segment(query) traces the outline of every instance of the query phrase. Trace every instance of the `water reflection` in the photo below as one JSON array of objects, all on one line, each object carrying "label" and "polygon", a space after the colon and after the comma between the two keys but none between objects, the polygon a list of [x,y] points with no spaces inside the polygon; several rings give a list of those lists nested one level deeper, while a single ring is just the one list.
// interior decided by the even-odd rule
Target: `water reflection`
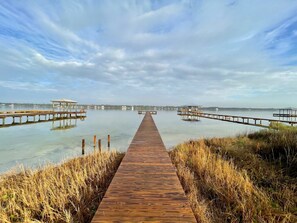
[{"label": "water reflection", "polygon": [[[77,127],[77,119],[79,118],[74,119],[73,118],[69,119],[65,119],[57,121],[53,121],[52,123],[52,127],[51,129],[52,131],[61,130],[67,130]],[[80,118],[81,121],[85,120],[83,119],[85,118]]]},{"label": "water reflection", "polygon": [[[57,120],[54,122],[42,122],[35,125],[22,125],[12,128],[0,128],[0,173],[8,170],[18,164],[22,164],[32,167],[48,162],[57,163],[66,158],[81,155],[81,143],[82,139],[86,139],[86,153],[93,152],[93,136],[96,135],[97,139],[101,139],[102,145],[102,150],[107,149],[107,136],[111,134],[111,149],[116,149],[120,151],[126,151],[144,115],[138,115],[136,111],[115,111],[89,110],[87,118],[83,121],[73,119],[71,120]],[[258,127],[248,126],[208,119],[202,119],[198,122],[187,122],[181,121],[175,110],[171,112],[162,111],[158,111],[158,114],[153,116],[161,136],[166,147],[169,148],[177,144],[190,139],[195,139],[205,137],[217,137],[232,136],[243,133],[251,132],[261,128]],[[264,117],[268,118],[272,116],[272,112],[238,111],[234,112],[227,112],[230,114]],[[56,131],[52,129],[58,129],[61,131]]]}]

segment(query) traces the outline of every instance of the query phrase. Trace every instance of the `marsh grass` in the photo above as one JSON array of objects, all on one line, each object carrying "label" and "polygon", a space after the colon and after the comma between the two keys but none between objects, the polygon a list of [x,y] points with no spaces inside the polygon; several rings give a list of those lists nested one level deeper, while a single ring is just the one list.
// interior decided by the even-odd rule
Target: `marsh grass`
[{"label": "marsh grass", "polygon": [[57,166],[49,165],[37,170],[23,170],[17,173],[11,173],[1,176],[0,181],[0,215],[1,223],[16,222],[89,222],[96,210],[108,186],[118,167],[123,155],[116,152],[98,152],[67,161],[62,164]]},{"label": "marsh grass", "polygon": [[[171,159],[177,168],[177,172],[186,193],[190,201],[191,205],[196,217],[199,222],[297,222],[297,203],[296,178],[289,174],[286,168],[291,168],[293,164],[287,165],[280,165],[279,162],[286,162],[274,156],[274,159],[266,155],[268,151],[272,152],[271,146],[275,146],[274,148],[284,149],[290,145],[293,151],[294,142],[292,136],[288,133],[278,133],[274,131],[267,131],[248,135],[231,138],[221,138],[203,139],[196,141],[192,141],[179,145],[170,152]],[[265,155],[261,154],[266,151]]]},{"label": "marsh grass", "polygon": [[277,164],[289,175],[294,176],[292,177],[297,177],[297,131],[295,127],[291,129],[287,129],[279,131],[262,131],[258,132],[248,135],[248,138],[255,142],[259,142],[259,146],[255,149],[255,153],[259,154],[263,158],[276,165]]},{"label": "marsh grass", "polygon": [[288,125],[275,121],[274,121],[270,123],[269,127],[270,129],[274,129],[282,131],[287,130],[293,131],[297,131],[297,127],[296,126],[292,126]]}]

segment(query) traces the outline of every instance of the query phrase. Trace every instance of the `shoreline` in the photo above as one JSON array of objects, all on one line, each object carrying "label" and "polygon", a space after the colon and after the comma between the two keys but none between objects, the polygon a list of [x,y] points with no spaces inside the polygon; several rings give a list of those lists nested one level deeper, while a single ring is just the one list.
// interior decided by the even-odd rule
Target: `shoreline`
[{"label": "shoreline", "polygon": [[[284,148],[286,141],[280,141],[284,139],[297,138],[297,131],[285,129],[281,131],[264,130],[234,137],[215,138],[206,138],[188,141],[178,145],[168,152],[177,171],[178,176],[196,217],[201,222],[216,222],[221,219],[236,221],[240,219],[245,222],[258,220],[280,222],[294,222],[297,218],[297,214],[294,208],[297,203],[297,192],[294,186],[297,182],[296,176],[293,175],[295,166],[279,163],[282,154],[279,148],[278,163],[274,160],[270,154],[272,143],[280,148]],[[72,166],[71,163],[76,163],[75,167],[78,172],[84,175],[84,168],[89,168],[91,173],[108,171],[104,162],[112,166],[112,171],[106,174],[103,180],[104,186],[99,194],[101,198],[96,198],[96,202],[91,207],[85,207],[83,216],[88,216],[87,219],[91,219],[110,182],[116,171],[124,154],[116,152],[96,152],[64,161],[60,164],[47,166],[36,170],[28,170],[15,174],[0,175],[0,185],[6,190],[6,194],[0,198],[0,203],[2,207],[12,199],[15,203],[22,201],[10,194],[13,189],[3,186],[4,181],[11,183],[16,191],[20,190],[24,185],[20,179],[35,179],[34,183],[37,184],[36,175],[44,176],[38,182],[43,185],[49,184],[53,178],[44,178],[49,171],[58,170],[52,177],[59,179],[62,170],[68,172]],[[65,186],[59,186],[64,189],[49,197],[44,196],[55,208],[55,203],[61,202],[57,197],[72,196],[70,192],[65,191]],[[83,215],[75,216],[74,212],[64,209],[64,219],[69,218],[77,219],[80,223]],[[4,216],[9,217],[11,222],[16,222],[22,218],[6,213],[0,213],[0,219]],[[90,190],[88,182],[92,182],[88,177],[88,172],[80,190]],[[94,172],[93,168],[97,158],[101,160],[101,167]],[[297,154],[297,144],[292,140],[290,145],[294,150]],[[28,196],[37,200],[38,188],[34,193]],[[88,193],[83,196],[89,200],[95,200]],[[21,216],[21,210],[26,213],[26,209],[16,209]],[[27,206],[28,212],[37,209]],[[109,156],[113,156],[113,160],[104,159]],[[58,204],[59,208],[70,206]],[[38,213],[39,220],[46,222],[47,220],[42,219]],[[240,209],[238,204],[244,204]],[[246,191],[242,188],[251,188]],[[67,181],[68,186],[73,185]],[[62,217],[56,219],[60,221]],[[21,192],[13,192],[17,194]],[[216,200],[221,202],[214,202]]]}]

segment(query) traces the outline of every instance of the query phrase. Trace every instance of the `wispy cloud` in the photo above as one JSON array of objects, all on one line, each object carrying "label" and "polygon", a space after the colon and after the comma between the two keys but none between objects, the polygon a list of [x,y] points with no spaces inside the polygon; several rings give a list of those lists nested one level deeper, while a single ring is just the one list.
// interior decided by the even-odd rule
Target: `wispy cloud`
[{"label": "wispy cloud", "polygon": [[[88,103],[187,104],[196,104],[230,106],[296,106],[289,95],[296,96],[297,72],[297,48],[295,43],[297,36],[297,2],[288,0],[203,1],[199,0],[171,1],[109,1],[62,1],[58,2],[14,1],[0,3],[0,89],[0,94],[4,95],[3,100],[28,101],[28,92],[39,92],[38,96],[30,95],[30,101],[39,101],[46,102],[55,97],[75,97],[78,101]],[[9,88],[10,96],[5,98]]]},{"label": "wispy cloud", "polygon": [[26,82],[8,81],[0,81],[0,87],[7,88],[15,90],[19,90],[34,91],[41,92],[45,91],[46,92],[50,92],[57,91],[57,89],[53,88],[50,87],[48,83],[36,82],[38,83],[30,82]]}]

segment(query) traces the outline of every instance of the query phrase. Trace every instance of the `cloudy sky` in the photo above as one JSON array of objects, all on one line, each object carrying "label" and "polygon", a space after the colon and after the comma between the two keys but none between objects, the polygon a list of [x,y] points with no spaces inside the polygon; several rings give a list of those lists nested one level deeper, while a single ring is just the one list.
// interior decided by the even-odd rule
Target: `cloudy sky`
[{"label": "cloudy sky", "polygon": [[140,104],[169,105],[198,104],[207,106],[274,107],[297,106],[297,0],[205,0],[165,1],[114,1],[110,0],[78,1],[73,0],[23,1],[0,1],[0,102],[23,102],[46,103],[55,98],[67,98],[74,99],[82,103],[111,104]]}]

